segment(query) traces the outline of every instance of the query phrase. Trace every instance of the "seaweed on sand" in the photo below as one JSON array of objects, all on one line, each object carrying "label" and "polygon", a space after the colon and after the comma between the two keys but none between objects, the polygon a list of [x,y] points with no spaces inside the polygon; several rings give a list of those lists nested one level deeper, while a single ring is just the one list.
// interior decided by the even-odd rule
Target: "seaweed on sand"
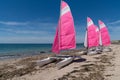
[{"label": "seaweed on sand", "polygon": [[[0,80],[4,80],[11,79],[16,76],[18,76],[16,77],[22,76],[26,74],[30,73],[36,70],[35,65],[36,64],[32,63],[23,68],[17,69],[12,70],[14,71],[8,71],[7,69],[1,70],[0,71]],[[9,67],[9,66],[8,65],[8,67]]]}]

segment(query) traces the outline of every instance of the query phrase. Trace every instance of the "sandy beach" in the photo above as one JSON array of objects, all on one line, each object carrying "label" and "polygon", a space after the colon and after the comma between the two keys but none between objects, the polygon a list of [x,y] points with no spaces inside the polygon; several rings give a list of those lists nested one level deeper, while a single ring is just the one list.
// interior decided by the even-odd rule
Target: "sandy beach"
[{"label": "sandy beach", "polygon": [[[74,51],[68,52],[72,55],[76,54],[81,57],[83,59],[76,58],[72,63],[67,66],[63,67],[62,69],[58,69],[56,66],[57,61],[49,64],[42,67],[37,66],[35,62],[36,60],[40,60],[46,58],[50,56],[56,56],[53,54],[43,54],[35,56],[27,57],[23,58],[15,59],[0,61],[0,80],[119,80],[120,78],[120,72],[119,74],[120,68],[120,57],[120,44],[113,44],[109,47],[112,48],[112,52],[104,52],[101,54],[89,56],[87,55],[77,54],[78,53],[79,49],[78,51]],[[65,54],[64,52],[63,54]]]}]

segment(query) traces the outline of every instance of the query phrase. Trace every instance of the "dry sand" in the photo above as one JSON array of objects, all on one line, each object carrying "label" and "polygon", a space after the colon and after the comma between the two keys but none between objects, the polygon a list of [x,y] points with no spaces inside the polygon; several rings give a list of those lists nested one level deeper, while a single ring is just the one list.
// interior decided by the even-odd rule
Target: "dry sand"
[{"label": "dry sand", "polygon": [[109,76],[106,78],[109,80],[120,80],[120,45],[114,45],[112,46],[113,50],[113,57],[114,57],[111,61],[111,62],[113,66],[110,66],[106,67],[106,69],[105,74]]},{"label": "dry sand", "polygon": [[[36,56],[29,57],[21,59],[16,59],[10,60],[0,61],[0,80],[120,80],[120,60],[120,45],[119,45],[113,44],[115,45],[111,45],[111,47],[113,51],[111,52],[105,52],[101,54],[89,56],[87,55],[83,55],[77,54],[77,56],[81,56],[83,58],[81,59],[77,58],[70,64],[59,70],[57,69],[55,65],[58,62],[51,63],[42,67],[36,66],[35,60],[36,62],[36,60],[45,58],[49,56],[53,56],[55,55],[50,55],[44,54]],[[79,51],[71,51],[70,54],[73,55]],[[63,54],[65,54],[64,52]]]}]

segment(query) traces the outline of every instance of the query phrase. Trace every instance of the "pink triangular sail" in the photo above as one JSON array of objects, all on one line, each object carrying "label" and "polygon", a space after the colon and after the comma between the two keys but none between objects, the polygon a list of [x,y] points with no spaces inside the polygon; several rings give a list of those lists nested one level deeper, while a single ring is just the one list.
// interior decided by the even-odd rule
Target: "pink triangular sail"
[{"label": "pink triangular sail", "polygon": [[58,33],[58,29],[57,27],[56,32],[53,45],[52,46],[52,52],[59,53],[59,42]]},{"label": "pink triangular sail", "polygon": [[74,23],[72,15],[69,7],[66,2],[62,1],[61,4],[61,12],[58,26],[56,32],[55,38],[54,41],[52,48],[52,52],[59,54],[60,50],[71,49],[77,48],[76,47],[75,34]]},{"label": "pink triangular sail", "polygon": [[100,34],[99,29],[95,24],[96,28],[96,37],[97,41],[96,46],[99,46],[100,40],[99,36]]},{"label": "pink triangular sail", "polygon": [[91,18],[87,17],[87,29],[85,39],[84,46],[90,48],[98,45],[97,36],[96,38],[97,35],[96,28]]},{"label": "pink triangular sail", "polygon": [[100,20],[99,21],[100,31],[102,44],[104,46],[109,46],[111,44],[110,37],[108,30],[105,24]]}]

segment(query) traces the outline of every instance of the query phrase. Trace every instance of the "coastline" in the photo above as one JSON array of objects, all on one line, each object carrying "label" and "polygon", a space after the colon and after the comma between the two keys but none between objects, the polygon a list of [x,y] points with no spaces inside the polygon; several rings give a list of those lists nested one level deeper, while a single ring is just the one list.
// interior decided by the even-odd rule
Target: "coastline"
[{"label": "coastline", "polygon": [[[37,44],[29,43],[31,44],[28,43],[24,44],[26,43],[22,44],[24,43],[19,44],[21,43],[17,44],[19,43],[14,44],[16,43],[10,43],[12,44],[8,43],[5,44],[4,42],[3,45],[1,42],[0,45],[0,60],[10,59],[14,58],[15,59],[24,57],[33,56],[39,55],[42,54],[52,54],[51,49],[52,45],[53,44],[49,43],[44,44],[46,43],[41,44]],[[77,46],[76,50],[83,47],[83,43],[78,43]]]},{"label": "coastline", "polygon": [[[59,70],[55,67],[56,62],[46,65],[42,67],[38,67],[34,62],[37,60],[39,60],[52,56],[56,56],[53,54],[44,54],[32,56],[16,59],[11,59],[8,61],[9,60],[0,61],[0,80],[106,80],[104,79],[113,80],[118,80],[119,78],[118,76],[118,79],[115,79],[116,74],[117,76],[120,75],[117,70],[119,66],[118,67],[119,61],[115,61],[119,59],[118,54],[119,56],[118,52],[120,52],[120,45],[116,44],[113,44],[109,47],[111,47],[113,51],[91,56],[86,55],[82,55],[80,54],[76,56],[81,56],[84,60],[82,61],[78,59],[74,60],[71,64]],[[69,54],[73,55],[81,50],[77,50],[79,51],[70,51]],[[118,66],[115,71],[114,68],[117,66]],[[62,53],[64,54],[68,54],[69,53]],[[47,75],[47,79],[46,77]],[[111,69],[113,70],[110,70]],[[112,72],[109,72],[110,71]]]}]

